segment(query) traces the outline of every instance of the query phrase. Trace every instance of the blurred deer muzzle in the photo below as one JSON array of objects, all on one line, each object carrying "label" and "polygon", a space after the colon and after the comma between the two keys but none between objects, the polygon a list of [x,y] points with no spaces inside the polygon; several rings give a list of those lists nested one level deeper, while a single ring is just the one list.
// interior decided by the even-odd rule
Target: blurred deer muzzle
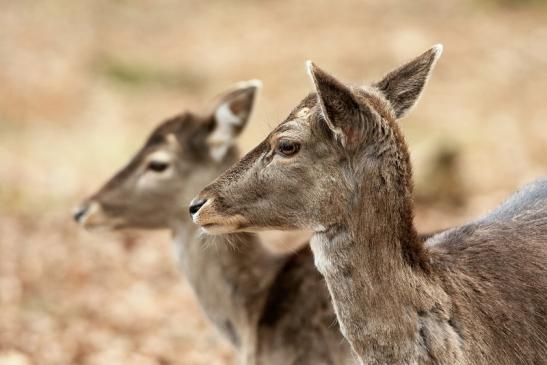
[{"label": "blurred deer muzzle", "polygon": [[73,219],[79,224],[85,228],[95,228],[105,226],[112,222],[105,216],[101,206],[97,201],[88,201],[81,204],[81,205],[74,209],[73,214]]},{"label": "blurred deer muzzle", "polygon": [[81,224],[83,220],[84,217],[86,216],[89,209],[90,204],[89,203],[85,203],[77,207],[73,210],[73,217],[76,222]]}]

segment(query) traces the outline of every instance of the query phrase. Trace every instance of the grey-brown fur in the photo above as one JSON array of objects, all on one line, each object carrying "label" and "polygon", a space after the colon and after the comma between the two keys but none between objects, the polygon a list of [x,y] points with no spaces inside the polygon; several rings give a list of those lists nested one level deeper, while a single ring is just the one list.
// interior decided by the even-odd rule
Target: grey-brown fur
[{"label": "grey-brown fur", "polygon": [[[237,160],[237,149],[233,146],[229,146],[220,162],[211,157],[211,137],[219,122],[213,114],[202,116],[191,113],[185,113],[163,123],[154,131],[134,158],[96,193],[83,203],[77,214],[78,220],[86,227],[165,229],[171,230],[182,270],[193,288],[202,308],[212,322],[236,349],[241,364],[349,364],[352,358],[350,347],[340,333],[325,282],[315,268],[311,252],[305,248],[294,254],[282,256],[272,254],[265,250],[254,234],[244,233],[215,236],[201,234],[188,215],[186,205],[199,188],[221,173]],[[226,93],[218,104],[228,103],[233,113],[241,118],[241,124],[230,124],[235,130],[227,128],[228,138],[225,142],[231,143],[243,128],[250,113],[256,87]],[[168,154],[172,176],[163,178],[147,170],[150,158],[159,152]],[[148,188],[139,188],[142,181],[150,178],[157,178],[156,183]],[[91,214],[86,212],[97,202],[102,207]],[[169,174],[168,170],[159,174]]]},{"label": "grey-brown fur", "polygon": [[[327,281],[342,332],[363,364],[544,364],[547,354],[547,179],[539,180],[513,197],[491,214],[470,224],[431,237],[424,243],[419,238],[413,225],[412,173],[408,149],[396,121],[416,102],[440,53],[441,47],[434,47],[373,85],[355,88],[347,86],[312,64],[307,67],[317,92],[307,97],[260,145],[202,191],[198,197],[208,201],[193,215],[194,221],[212,233],[276,228],[281,229],[310,228],[315,231],[311,243],[316,265]],[[208,224],[230,220],[230,225]]]}]

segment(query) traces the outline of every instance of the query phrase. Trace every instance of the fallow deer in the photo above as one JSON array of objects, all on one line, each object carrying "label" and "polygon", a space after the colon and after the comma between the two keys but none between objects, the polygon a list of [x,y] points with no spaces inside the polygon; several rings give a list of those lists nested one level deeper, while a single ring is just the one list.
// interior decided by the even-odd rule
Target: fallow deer
[{"label": "fallow deer", "polygon": [[240,233],[223,236],[202,236],[186,213],[186,205],[181,201],[188,201],[203,186],[221,173],[238,159],[235,140],[246,124],[253,106],[258,84],[252,82],[241,85],[222,96],[211,114],[203,115],[184,113],[163,123],[152,132],[144,145],[129,162],[96,193],[82,203],[75,213],[74,218],[86,228],[104,228],[115,230],[126,228],[155,229],[171,229],[182,270],[193,289],[206,315],[235,348],[242,364],[348,364],[353,359],[350,347],[340,333],[324,280],[314,266],[313,257],[308,247],[294,254],[282,256],[272,254],[265,250],[254,234]]},{"label": "fallow deer", "polygon": [[368,86],[352,87],[346,85],[308,61],[307,68],[315,88],[265,140],[209,185],[192,201],[190,208],[194,221],[210,234],[273,229],[287,230],[304,228],[314,230],[311,245],[316,265],[326,279],[342,332],[363,364],[545,364],[547,360],[547,178],[543,178],[522,189],[493,212],[472,222],[436,235],[423,242],[418,238],[413,221],[412,180],[409,152],[397,122],[417,101],[442,50],[440,44],[386,75],[382,80]]}]

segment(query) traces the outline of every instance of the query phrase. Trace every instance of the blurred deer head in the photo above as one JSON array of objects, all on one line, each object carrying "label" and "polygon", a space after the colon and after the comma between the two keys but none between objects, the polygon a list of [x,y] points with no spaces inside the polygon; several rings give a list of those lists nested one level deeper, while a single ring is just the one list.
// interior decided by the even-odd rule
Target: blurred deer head
[{"label": "blurred deer head", "polygon": [[238,155],[235,145],[235,140],[244,128],[249,118],[260,81],[250,81],[241,83],[221,96],[212,111],[205,115],[199,115],[189,112],[182,113],[160,124],[151,134],[144,144],[124,168],[118,172],[97,192],[80,204],[74,211],[74,219],[84,227],[90,229],[99,228],[112,229],[133,228],[154,229],[171,228],[175,221],[185,217],[186,206],[180,202],[189,201],[199,188],[213,179],[236,161]]}]

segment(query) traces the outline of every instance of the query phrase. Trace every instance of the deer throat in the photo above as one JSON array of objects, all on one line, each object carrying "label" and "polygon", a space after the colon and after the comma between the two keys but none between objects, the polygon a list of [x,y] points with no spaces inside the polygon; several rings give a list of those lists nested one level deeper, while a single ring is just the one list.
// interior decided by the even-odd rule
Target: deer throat
[{"label": "deer throat", "polygon": [[242,233],[227,235],[207,235],[190,222],[187,224],[180,224],[173,232],[173,241],[180,266],[206,315],[220,332],[229,340],[235,348],[253,349],[253,336],[257,322],[267,297],[267,291],[283,263],[264,249],[254,234]]}]

